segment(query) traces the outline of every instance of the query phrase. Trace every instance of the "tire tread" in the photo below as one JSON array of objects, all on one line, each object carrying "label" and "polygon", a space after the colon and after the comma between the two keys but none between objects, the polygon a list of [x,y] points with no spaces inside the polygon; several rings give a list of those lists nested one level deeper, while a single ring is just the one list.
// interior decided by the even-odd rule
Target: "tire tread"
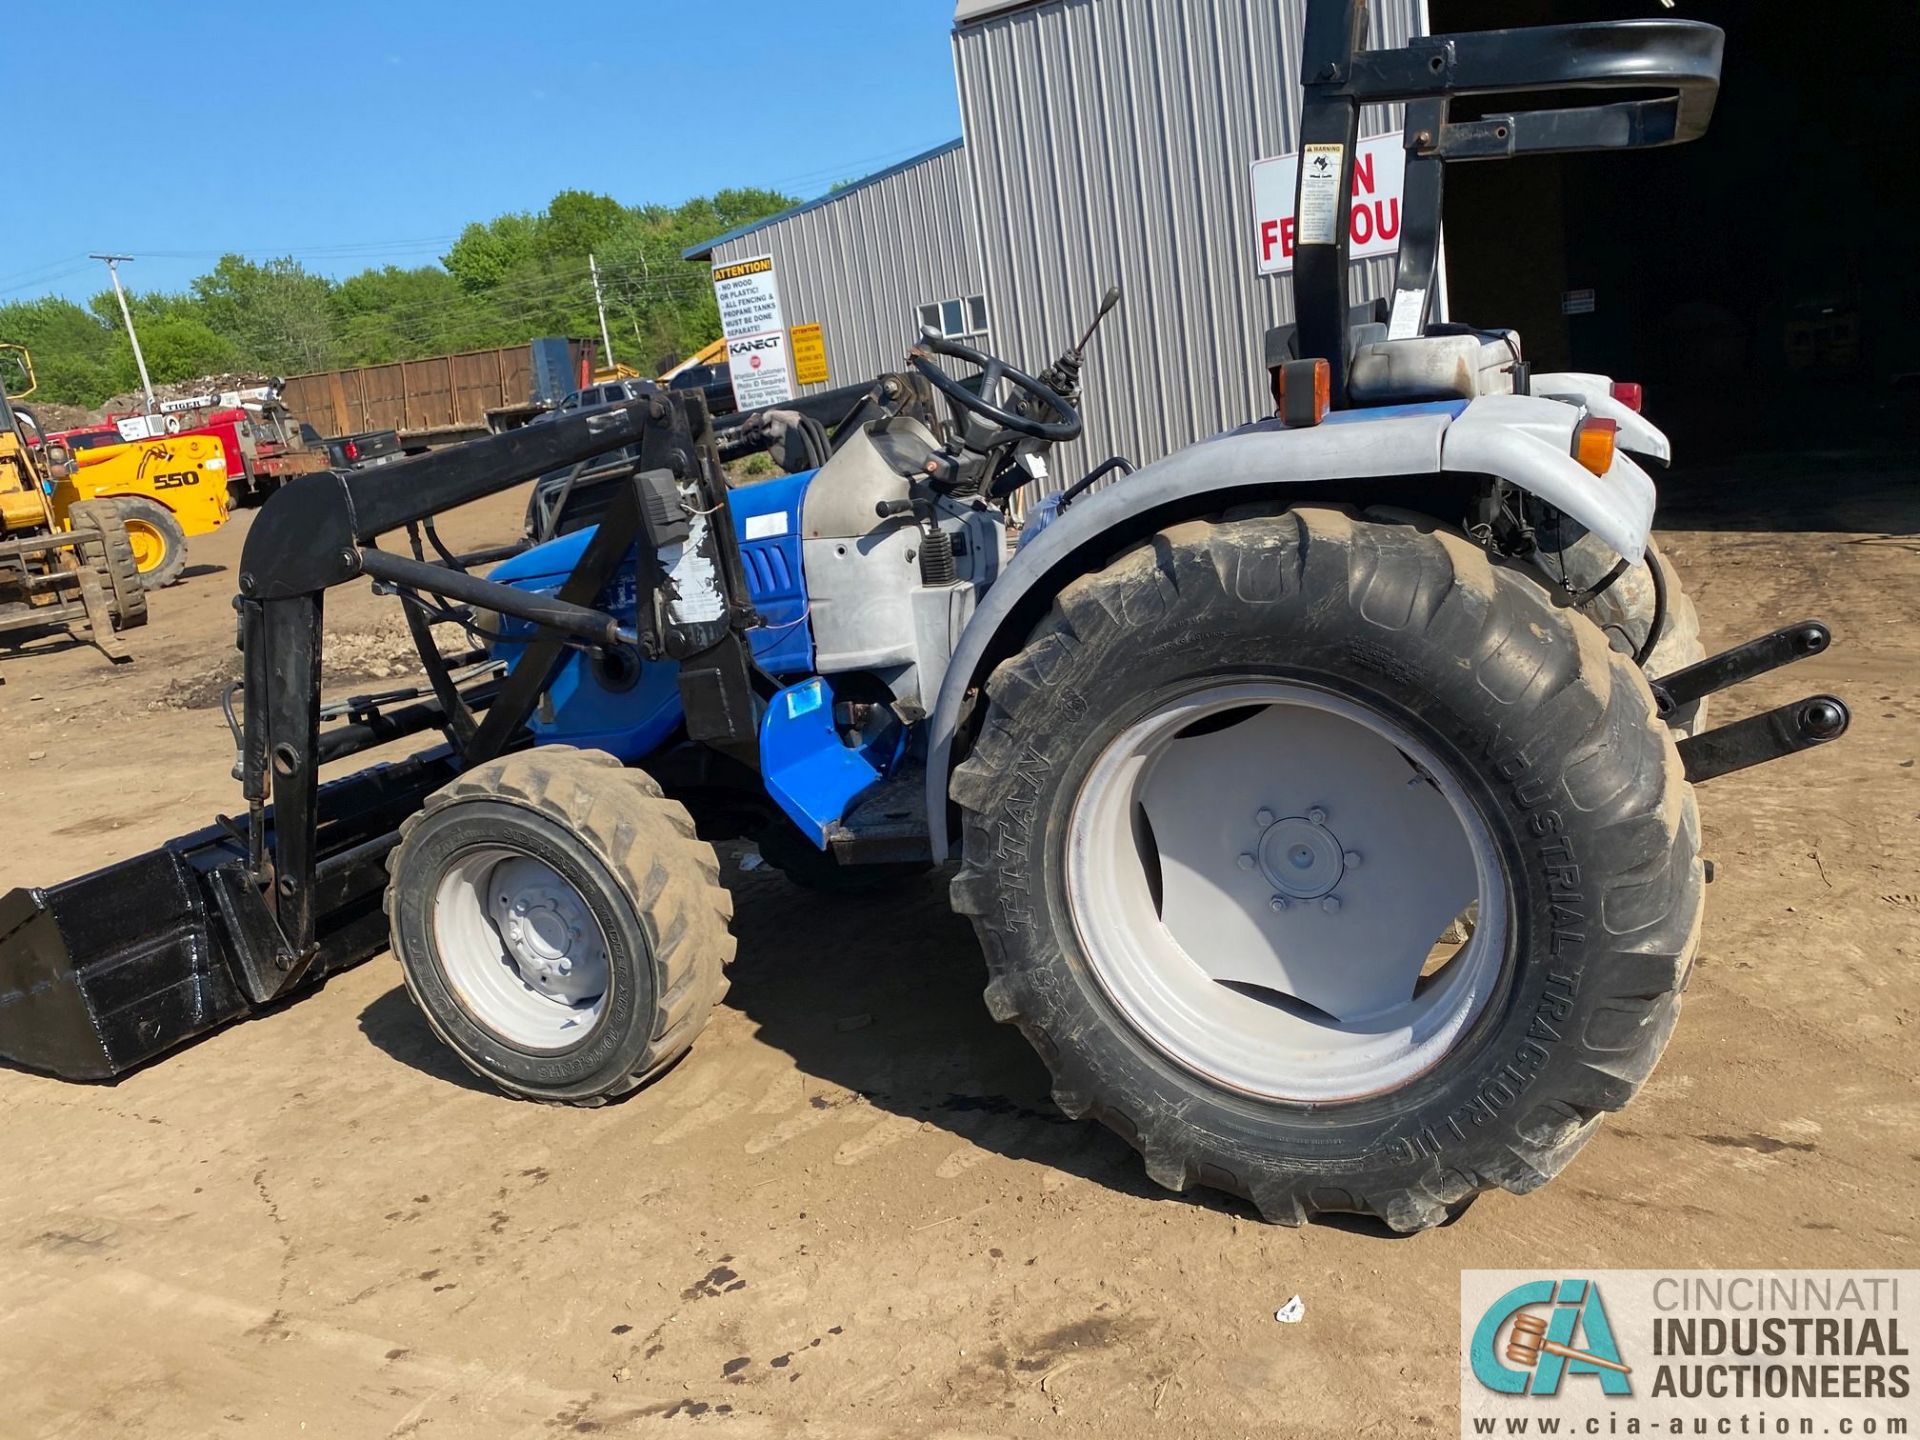
[{"label": "tire tread", "polygon": [[[654,1013],[647,1044],[621,1077],[590,1095],[546,1096],[513,1086],[468,1061],[470,1067],[518,1098],[594,1106],[637,1088],[684,1056],[729,988],[725,970],[735,954],[731,897],[718,883],[718,864],[710,845],[692,838],[692,822],[684,806],[664,795],[656,781],[605,753],[551,744],[516,753],[465,772],[433,795],[401,825],[402,840],[388,856],[389,877],[399,877],[408,839],[428,814],[460,801],[503,800],[524,806],[573,831],[587,846],[631,900],[648,938],[654,972]],[[439,1038],[465,1060],[466,1056],[419,995],[409,966],[402,965],[408,992]],[[401,944],[396,924],[391,941],[397,954]],[[393,916],[391,878],[385,908]]]},{"label": "tire tread", "polygon": [[[1646,681],[1583,614],[1548,603],[1536,578],[1491,558],[1479,546],[1431,521],[1307,504],[1282,511],[1257,505],[1171,527],[1065,586],[1026,644],[987,679],[988,712],[949,789],[964,818],[963,862],[952,883],[953,908],[971,918],[987,960],[986,1006],[995,1019],[1022,1029],[1048,1066],[1062,1111],[1099,1119],[1142,1153],[1150,1176],[1173,1191],[1201,1183],[1247,1198],[1271,1221],[1295,1226],[1330,1210],[1371,1213],[1399,1231],[1440,1224],[1476,1193],[1494,1187],[1525,1194],[1560,1172],[1593,1133],[1603,1113],[1625,1105],[1652,1070],[1671,1032],[1700,932],[1704,892],[1694,801],[1666,726],[1657,721]],[[1012,791],[1023,732],[1046,721],[1050,660],[1066,651],[1119,639],[1126,628],[1198,582],[1210,584],[1236,604],[1259,604],[1262,596],[1322,586],[1329,605],[1343,604],[1373,622],[1434,637],[1445,635],[1505,699],[1586,723],[1578,753],[1594,766],[1590,804],[1640,841],[1644,862],[1608,879],[1601,907],[1632,890],[1637,923],[1609,939],[1601,975],[1609,1006],[1635,1019],[1625,1048],[1587,1052],[1563,1088],[1530,1107],[1512,1144],[1466,1170],[1436,1161],[1412,1183],[1355,1193],[1227,1143],[1169,1106],[1108,1086],[1077,1035],[1053,1035],[1066,1019],[1044,976],[1036,978],[995,921],[1000,894],[991,817]]]}]

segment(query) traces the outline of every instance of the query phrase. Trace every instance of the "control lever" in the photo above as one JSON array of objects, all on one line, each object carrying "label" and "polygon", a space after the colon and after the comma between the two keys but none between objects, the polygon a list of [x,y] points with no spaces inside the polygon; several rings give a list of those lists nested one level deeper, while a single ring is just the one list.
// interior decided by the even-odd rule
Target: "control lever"
[{"label": "control lever", "polygon": [[1085,350],[1102,321],[1120,302],[1123,291],[1116,283],[1107,290],[1095,315],[1076,343],[1068,348],[1040,377],[1043,383],[1070,401],[1077,397],[1080,376],[1085,362]]},{"label": "control lever", "polygon": [[912,498],[906,499],[880,500],[875,507],[877,516],[883,519],[910,516],[923,534],[918,559],[922,584],[929,586],[949,586],[958,579],[951,536],[939,526],[932,496],[924,485],[914,482]]}]

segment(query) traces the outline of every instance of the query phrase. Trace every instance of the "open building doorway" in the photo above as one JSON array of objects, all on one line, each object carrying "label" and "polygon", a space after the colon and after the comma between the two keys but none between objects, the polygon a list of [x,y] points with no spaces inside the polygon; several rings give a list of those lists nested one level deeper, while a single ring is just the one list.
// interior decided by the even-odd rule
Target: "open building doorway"
[{"label": "open building doorway", "polygon": [[1587,369],[1646,384],[1650,416],[1673,434],[1680,457],[1755,448],[1851,446],[1912,433],[1920,382],[1914,337],[1920,315],[1910,151],[1919,109],[1920,9],[1910,5],[1851,7],[1757,5],[1748,0],[1620,0],[1568,5],[1542,0],[1429,0],[1434,33],[1646,15],[1704,20],[1728,32],[1721,92],[1709,133],[1694,144],[1614,155],[1586,154],[1448,167],[1446,233],[1450,313],[1470,323],[1513,325],[1538,369]]}]

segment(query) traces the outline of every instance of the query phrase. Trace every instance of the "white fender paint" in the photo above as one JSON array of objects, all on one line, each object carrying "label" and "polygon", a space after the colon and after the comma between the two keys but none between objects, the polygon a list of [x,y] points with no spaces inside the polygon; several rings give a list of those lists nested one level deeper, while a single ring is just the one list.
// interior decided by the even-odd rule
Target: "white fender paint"
[{"label": "white fender paint", "polygon": [[1595,416],[1614,420],[1619,426],[1618,446],[1631,454],[1644,457],[1664,467],[1671,462],[1671,448],[1666,434],[1643,417],[1612,397],[1612,378],[1603,375],[1581,372],[1553,372],[1534,375],[1530,382],[1530,394],[1549,398],[1565,396],[1574,398]]},{"label": "white fender paint", "polygon": [[1575,405],[1538,396],[1495,395],[1476,398],[1444,434],[1441,469],[1498,476],[1549,503],[1590,530],[1618,554],[1636,564],[1642,558],[1653,515],[1655,492],[1651,479],[1618,448],[1607,473],[1596,477],[1571,455],[1574,428],[1583,414]]},{"label": "white fender paint", "polygon": [[1194,445],[1074,503],[1011,558],[970,619],[943,679],[929,722],[926,803],[933,858],[942,862],[950,852],[947,790],[953,743],[964,702],[989,645],[1021,600],[1082,548],[1129,516],[1207,494],[1316,481],[1431,474],[1443,471],[1491,473],[1561,509],[1631,560],[1640,559],[1653,513],[1653,485],[1644,472],[1619,452],[1605,476],[1593,476],[1571,456],[1573,431],[1582,413],[1578,405],[1530,396],[1489,396],[1473,400],[1456,419],[1444,407],[1410,407],[1378,419],[1361,418],[1364,412],[1343,412],[1317,427],[1290,429],[1270,420]]}]

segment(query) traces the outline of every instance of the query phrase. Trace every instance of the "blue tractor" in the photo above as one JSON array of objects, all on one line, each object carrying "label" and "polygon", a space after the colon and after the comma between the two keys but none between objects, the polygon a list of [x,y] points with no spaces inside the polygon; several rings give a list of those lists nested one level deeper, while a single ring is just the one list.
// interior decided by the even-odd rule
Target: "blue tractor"
[{"label": "blue tractor", "polygon": [[[734,947],[715,840],[745,836],[795,881],[827,892],[907,882],[942,864],[984,950],[988,1010],[1025,1032],[1051,1069],[1060,1108],[1110,1124],[1164,1186],[1234,1191],[1279,1222],[1350,1210],[1417,1230],[1486,1188],[1541,1185],[1645,1082],[1674,1024],[1700,932],[1704,889],[1694,785],[1838,736],[1848,714],[1829,696],[1705,729],[1707,695],[1827,645],[1812,621],[1705,659],[1691,605],[1648,539],[1666,438],[1639,414],[1637,391],[1597,375],[1533,373],[1516,334],[1431,319],[1445,164],[1529,153],[1679,143],[1704,130],[1718,78],[1721,32],[1677,19],[1442,36],[1369,52],[1361,0],[1312,0],[1306,30],[1294,330],[1269,337],[1274,414],[1137,470],[1117,461],[1012,517],[1050,448],[1077,436],[1082,339],[1040,375],[930,335],[908,367],[841,401],[712,420],[698,394],[658,394],[382,468],[301,479],[262,509],[242,557],[237,771],[247,813],[90,876],[0,899],[0,1054],[71,1077],[107,1077],[391,946],[424,1017],[467,1066],[517,1097],[593,1105],[639,1087],[689,1050],[723,992]],[[1393,297],[1356,315],[1348,304],[1347,207],[1361,106],[1407,105],[1407,213]],[[429,679],[417,692],[320,703],[325,592],[364,576],[401,600]],[[434,513],[536,478],[532,546],[457,556],[434,532]],[[438,733],[432,749],[322,783],[321,770],[400,737]],[[1551,108],[1453,118],[1456,96],[1552,91]],[[788,459],[784,477],[730,486],[723,456],[770,446]],[[445,658],[434,637],[449,626],[475,637],[471,655]]]}]

